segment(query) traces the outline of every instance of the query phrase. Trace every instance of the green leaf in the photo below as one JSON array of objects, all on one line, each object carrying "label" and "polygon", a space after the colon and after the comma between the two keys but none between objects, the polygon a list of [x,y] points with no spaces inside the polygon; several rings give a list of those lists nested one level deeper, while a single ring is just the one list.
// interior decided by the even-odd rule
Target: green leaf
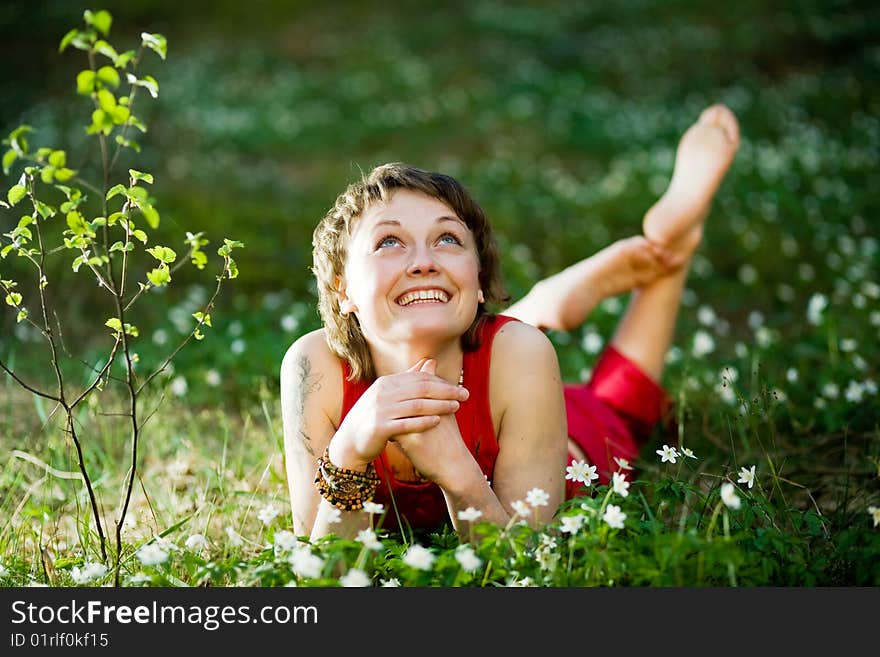
[{"label": "green leaf", "polygon": [[32,132],[34,129],[27,125],[21,125],[10,133],[8,140],[9,144],[18,154],[20,156],[27,154],[28,148],[28,143],[24,136],[28,132]]},{"label": "green leaf", "polygon": [[146,249],[148,253],[161,262],[166,263],[173,263],[177,258],[175,251],[167,247],[158,245],[154,247]]},{"label": "green leaf", "polygon": [[120,82],[120,76],[114,67],[110,66],[102,66],[97,72],[98,79],[107,84],[115,88],[119,86]]},{"label": "green leaf", "polygon": [[63,52],[67,47],[79,34],[79,30],[75,28],[67,32],[62,39],[59,45],[59,53]]},{"label": "green leaf", "polygon": [[65,167],[55,170],[55,180],[63,182],[69,180],[78,173],[74,170]]},{"label": "green leaf", "polygon": [[95,88],[96,75],[94,71],[90,70],[81,70],[76,79],[77,89],[77,93],[83,95],[91,95]]},{"label": "green leaf", "polygon": [[7,304],[11,306],[16,307],[21,304],[22,298],[22,294],[15,292],[7,294],[5,300]]},{"label": "green leaf", "polygon": [[235,241],[224,238],[224,245],[218,248],[217,254],[223,256],[228,256],[234,248],[240,248],[245,247],[243,243],[239,241]]},{"label": "green leaf", "polygon": [[13,149],[9,149],[4,155],[2,161],[3,174],[8,174],[10,169],[12,165],[18,157],[18,153]]},{"label": "green leaf", "polygon": [[108,190],[105,199],[109,200],[116,196],[120,194],[125,194],[127,190],[125,186],[121,184],[117,184]]},{"label": "green leaf", "polygon": [[115,139],[117,144],[126,147],[132,148],[135,152],[140,153],[140,145],[137,141],[131,140],[125,138],[121,135],[116,135]]},{"label": "green leaf", "polygon": [[192,315],[196,320],[210,327],[212,326],[211,321],[211,317],[210,313],[195,312]]},{"label": "green leaf", "polygon": [[49,164],[57,168],[60,168],[66,166],[66,152],[62,150],[52,150],[48,157]]},{"label": "green leaf", "polygon": [[133,169],[129,169],[129,177],[136,181],[141,180],[151,185],[154,181],[153,177],[151,174],[138,171]]},{"label": "green leaf", "polygon": [[55,167],[51,166],[46,166],[41,169],[40,174],[41,179],[44,183],[49,184],[53,182],[55,170]]},{"label": "green leaf", "polygon": [[17,184],[10,188],[7,195],[7,198],[11,206],[15,206],[19,201],[26,196],[27,192],[26,188],[22,185]]},{"label": "green leaf", "polygon": [[133,186],[129,187],[126,194],[128,198],[137,203],[147,203],[148,199],[148,193],[146,189],[141,187]]},{"label": "green leaf", "polygon": [[226,270],[227,278],[234,279],[238,277],[239,273],[238,267],[234,260],[229,257],[227,264]]},{"label": "green leaf", "polygon": [[147,234],[143,231],[138,229],[132,232],[132,236],[139,240],[144,244],[148,243],[147,242]]},{"label": "green leaf", "polygon": [[131,85],[146,88],[153,98],[158,98],[158,82],[151,76],[147,75],[140,79],[129,73],[127,76],[127,80]]},{"label": "green leaf", "polygon": [[118,105],[108,112],[114,124],[119,125],[125,125],[130,115],[130,111],[126,106]]},{"label": "green leaf", "polygon": [[123,53],[119,54],[114,63],[117,68],[124,69],[132,59],[136,56],[136,52],[134,50],[130,50]]},{"label": "green leaf", "polygon": [[109,135],[113,128],[113,122],[111,117],[101,109],[96,109],[92,114],[92,124],[87,129],[87,134],[94,134],[101,132],[106,135]]},{"label": "green leaf", "polygon": [[168,267],[163,263],[161,266],[147,273],[147,277],[151,284],[157,287],[160,287],[168,284],[171,279]]},{"label": "green leaf", "polygon": [[131,115],[128,121],[128,124],[134,126],[143,133],[147,132],[147,126],[141,122],[135,115]]},{"label": "green leaf", "polygon": [[105,56],[112,60],[116,64],[119,56],[115,49],[107,42],[103,40],[97,40],[93,47],[96,52]]},{"label": "green leaf", "polygon": [[205,336],[201,332],[197,327],[193,332],[193,337],[198,341],[199,341],[203,340]]},{"label": "green leaf", "polygon": [[91,10],[84,10],[84,19],[87,24],[93,26],[104,35],[108,36],[112,23],[112,16],[107,10],[100,10],[96,12],[92,12]]},{"label": "green leaf", "polygon": [[56,213],[56,208],[36,199],[35,204],[37,212],[42,216],[44,220],[54,216]]},{"label": "green leaf", "polygon": [[115,317],[112,317],[105,322],[105,326],[110,328],[117,332],[122,331],[122,324],[119,318]]},{"label": "green leaf", "polygon": [[159,214],[152,205],[139,206],[143,215],[152,229],[157,229],[160,222],[160,218]]},{"label": "green leaf", "polygon": [[110,113],[116,108],[117,104],[115,96],[109,91],[105,89],[100,89],[97,94],[98,101],[100,106],[105,112]]},{"label": "green leaf", "polygon": [[19,323],[28,317],[28,313],[27,309],[23,308],[18,312],[16,319],[17,323]]},{"label": "green leaf", "polygon": [[125,333],[133,337],[139,337],[139,329],[135,326],[126,322],[124,326],[125,330]]},{"label": "green leaf", "polygon": [[203,251],[196,250],[192,252],[191,259],[191,263],[199,269],[201,270],[204,269],[207,263],[207,257]]},{"label": "green leaf", "polygon": [[166,58],[167,50],[167,40],[162,34],[152,34],[144,32],[141,33],[142,45],[155,51],[163,60]]}]

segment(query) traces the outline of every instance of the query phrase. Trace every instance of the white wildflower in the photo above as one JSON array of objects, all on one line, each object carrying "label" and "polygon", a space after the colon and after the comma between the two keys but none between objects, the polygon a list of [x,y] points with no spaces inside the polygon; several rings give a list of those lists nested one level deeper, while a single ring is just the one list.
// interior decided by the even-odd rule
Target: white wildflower
[{"label": "white wildflower", "polygon": [[521,517],[525,517],[529,516],[531,512],[530,508],[526,502],[522,500],[517,500],[511,503],[511,507],[516,515]]},{"label": "white wildflower", "polygon": [[807,314],[807,318],[810,323],[817,326],[822,322],[822,314],[827,307],[828,303],[828,299],[825,295],[818,293],[812,295],[808,303]]},{"label": "white wildflower", "polygon": [[549,499],[549,494],[541,488],[535,487],[526,492],[526,502],[533,507],[543,506],[547,506]]},{"label": "white wildflower", "polygon": [[173,394],[178,397],[182,397],[187,394],[188,386],[186,379],[181,374],[172,380],[170,384],[170,389]]},{"label": "white wildflower", "polygon": [[473,572],[480,568],[482,564],[482,560],[476,554],[471,546],[467,545],[460,545],[456,550],[455,557],[465,572]]},{"label": "white wildflower", "polygon": [[84,564],[82,568],[74,566],[71,570],[71,576],[75,583],[80,585],[87,584],[95,580],[100,579],[105,576],[108,571],[107,567],[99,563],[89,562]]},{"label": "white wildflower", "polygon": [[[624,470],[632,470],[634,469],[627,459],[620,457],[614,457],[614,461],[618,466],[620,468]],[[598,478],[598,475],[595,477]]]},{"label": "white wildflower", "polygon": [[222,381],[221,375],[217,370],[212,368],[205,372],[205,380],[208,385],[215,387],[219,385]]},{"label": "white wildflower", "polygon": [[366,549],[377,551],[382,549],[382,544],[379,540],[375,532],[371,529],[365,529],[359,531],[356,538],[357,541],[363,544]]},{"label": "white wildflower", "polygon": [[231,526],[226,526],[225,531],[229,544],[233,547],[240,547],[244,542],[243,537],[234,530]]},{"label": "white wildflower", "polygon": [[681,454],[686,457],[695,459],[697,458],[693,451],[689,448],[682,446],[681,448],[680,446]]},{"label": "white wildflower", "polygon": [[298,546],[299,542],[295,534],[294,534],[288,530],[279,530],[274,532],[273,539],[274,547],[276,555],[285,552],[290,552]]},{"label": "white wildflower", "polygon": [[583,483],[588,486],[592,484],[590,483],[600,477],[596,472],[596,466],[588,465],[584,460],[574,460],[572,464],[566,467],[566,472],[565,479],[574,481],[579,483]]},{"label": "white wildflower", "polygon": [[692,352],[695,357],[702,357],[714,351],[715,347],[715,342],[712,336],[707,332],[703,330],[698,330],[695,335],[693,341]]},{"label": "white wildflower", "polygon": [[739,478],[736,483],[743,483],[747,484],[750,489],[753,487],[755,479],[755,474],[756,466],[752,465],[751,468],[742,467],[739,473]]},{"label": "white wildflower", "polygon": [[573,516],[566,516],[562,517],[560,531],[564,533],[576,534],[582,527],[586,519],[586,517],[582,514],[578,514]]},{"label": "white wildflower", "polygon": [[457,516],[459,520],[463,521],[472,522],[476,521],[483,516],[483,512],[473,507],[469,507],[464,510],[458,512]]},{"label": "white wildflower", "polygon": [[431,569],[436,558],[434,554],[424,547],[419,544],[412,544],[407,550],[403,558],[404,563],[415,569],[427,571]]},{"label": "white wildflower", "polygon": [[680,456],[676,449],[665,444],[664,444],[660,450],[656,450],[656,453],[661,456],[661,463],[665,462],[676,463],[676,459]]},{"label": "white wildflower", "polygon": [[625,475],[619,472],[615,472],[613,475],[613,480],[612,485],[615,493],[625,498],[629,495],[629,491],[628,491],[630,484],[626,479]]},{"label": "white wildflower", "polygon": [[861,402],[865,391],[862,384],[854,380],[850,380],[844,394],[847,401],[853,403],[857,403]]},{"label": "white wildflower", "polygon": [[367,573],[360,569],[356,568],[351,568],[346,574],[339,578],[340,585],[344,587],[367,587],[371,586],[371,581]]},{"label": "white wildflower", "polygon": [[197,533],[187,538],[184,544],[186,548],[192,551],[200,551],[207,547],[207,539],[203,534]]},{"label": "white wildflower", "polygon": [[621,510],[619,506],[609,504],[606,508],[605,512],[603,516],[603,521],[607,523],[611,528],[620,529],[624,527],[624,522],[627,516]]},{"label": "white wildflower", "polygon": [[136,555],[139,560],[145,565],[150,566],[154,566],[163,563],[168,559],[169,553],[164,549],[155,543],[148,543],[137,550]]},{"label": "white wildflower", "polygon": [[289,558],[289,562],[294,573],[301,577],[314,579],[321,576],[325,563],[322,558],[312,553],[308,547],[303,546],[294,549]]},{"label": "white wildflower", "polygon": [[721,486],[721,490],[720,492],[723,503],[728,507],[732,509],[740,509],[741,501],[735,491],[735,487],[730,482],[726,482]]},{"label": "white wildflower", "polygon": [[368,501],[363,503],[363,512],[373,515],[379,515],[383,513],[385,509],[383,504]]},{"label": "white wildflower", "polygon": [[400,587],[401,584],[398,578],[393,577],[386,580],[386,579],[381,580],[381,587]]},{"label": "white wildflower", "polygon": [[867,509],[873,520],[873,526],[876,527],[880,524],[880,507],[870,506]]},{"label": "white wildflower", "polygon": [[258,519],[265,525],[271,524],[275,518],[279,515],[279,510],[273,505],[268,505],[260,510],[257,515]]}]

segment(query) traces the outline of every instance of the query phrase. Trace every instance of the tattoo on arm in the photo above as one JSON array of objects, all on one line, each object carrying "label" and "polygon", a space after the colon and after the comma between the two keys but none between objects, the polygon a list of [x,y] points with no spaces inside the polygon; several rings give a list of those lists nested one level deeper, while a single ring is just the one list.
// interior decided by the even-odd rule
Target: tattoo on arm
[{"label": "tattoo on arm", "polygon": [[305,406],[307,397],[321,388],[321,383],[322,375],[319,373],[313,373],[311,363],[308,357],[304,355],[300,357],[297,363],[300,382],[299,388],[300,394],[298,401],[298,409],[301,420],[299,432],[303,445],[311,456],[315,458],[315,453],[312,447],[310,438],[303,429],[304,422],[302,420],[305,416]]}]

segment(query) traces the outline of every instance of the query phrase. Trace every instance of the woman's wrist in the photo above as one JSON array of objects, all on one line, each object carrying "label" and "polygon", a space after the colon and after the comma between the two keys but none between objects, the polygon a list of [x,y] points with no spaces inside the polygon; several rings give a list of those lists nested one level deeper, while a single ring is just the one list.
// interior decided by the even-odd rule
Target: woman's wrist
[{"label": "woman's wrist", "polygon": [[352,440],[349,439],[347,432],[340,428],[331,440],[328,449],[329,458],[333,465],[343,468],[360,471],[366,471],[371,461],[365,461],[359,457]]}]

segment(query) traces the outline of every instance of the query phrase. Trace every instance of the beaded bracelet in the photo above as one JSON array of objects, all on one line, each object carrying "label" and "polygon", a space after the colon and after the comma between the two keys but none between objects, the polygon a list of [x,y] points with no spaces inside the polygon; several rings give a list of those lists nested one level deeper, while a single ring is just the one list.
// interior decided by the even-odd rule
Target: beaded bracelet
[{"label": "beaded bracelet", "polygon": [[329,459],[329,445],[318,460],[318,465],[314,482],[319,493],[330,503],[335,507],[347,511],[362,509],[365,502],[372,500],[380,480],[372,463],[368,465],[365,472],[335,466]]}]

